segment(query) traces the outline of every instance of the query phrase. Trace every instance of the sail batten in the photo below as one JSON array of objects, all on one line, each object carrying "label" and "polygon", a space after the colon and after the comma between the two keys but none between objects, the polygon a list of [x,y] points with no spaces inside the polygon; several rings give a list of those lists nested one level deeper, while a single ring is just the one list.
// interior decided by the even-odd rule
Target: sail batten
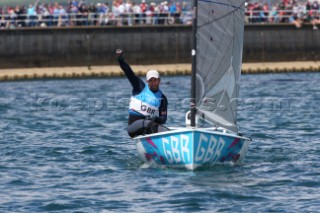
[{"label": "sail batten", "polygon": [[239,81],[241,70],[243,43],[244,19],[244,0],[198,0],[197,13],[196,41],[197,45],[196,52],[196,70],[195,68],[196,78],[195,88],[196,94],[196,104],[198,112],[204,115],[205,119],[231,131],[238,132],[237,123],[236,104],[239,94]]}]

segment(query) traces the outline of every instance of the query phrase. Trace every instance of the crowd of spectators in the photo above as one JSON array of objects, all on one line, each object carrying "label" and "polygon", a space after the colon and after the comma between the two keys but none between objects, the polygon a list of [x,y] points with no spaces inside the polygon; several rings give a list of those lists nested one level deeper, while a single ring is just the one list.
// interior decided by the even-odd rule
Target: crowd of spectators
[{"label": "crowd of spectators", "polygon": [[[105,3],[100,3],[94,4],[89,2],[89,0],[69,0],[64,4],[55,3],[51,4],[40,3],[39,0],[34,3],[26,6],[5,6],[0,9],[0,29],[10,29],[20,27],[42,27],[85,26],[99,26],[110,25],[119,26],[126,25],[130,26],[135,25],[154,25],[185,24],[190,25],[192,22],[192,1],[187,1],[183,2],[179,1],[164,1],[158,4],[153,2],[148,3],[144,0],[113,0],[112,5]],[[248,0],[246,3],[246,23],[292,23],[299,29],[303,23],[312,23],[314,30],[318,29],[317,25],[320,24],[319,17],[320,12],[318,0],[309,0],[305,1],[293,0],[281,0],[271,5],[262,2],[264,0]]]},{"label": "crowd of spectators", "polygon": [[176,2],[170,4],[166,1],[159,4],[153,2],[148,4],[143,0],[139,3],[129,0],[125,1],[121,0],[114,0],[112,4],[104,3],[88,3],[84,0],[70,0],[65,4],[53,3],[55,4],[39,4],[39,0],[34,3],[27,6],[4,7],[0,9],[0,27],[3,28],[30,27],[40,26],[41,27],[49,27],[56,26],[60,27],[65,26],[93,26],[114,25],[118,26],[129,25],[129,26],[143,24],[153,25],[170,24],[191,24],[191,20],[192,16],[189,3],[185,2],[182,3]]},{"label": "crowd of spectators", "polygon": [[255,2],[255,3],[248,2],[246,5],[246,21],[249,23],[293,23],[297,28],[301,27],[303,23],[312,23],[313,29],[317,30],[318,29],[317,25],[320,24],[319,17],[320,12],[319,1],[317,0],[306,0],[302,1],[294,0],[282,0],[277,3],[270,5],[266,3]]}]

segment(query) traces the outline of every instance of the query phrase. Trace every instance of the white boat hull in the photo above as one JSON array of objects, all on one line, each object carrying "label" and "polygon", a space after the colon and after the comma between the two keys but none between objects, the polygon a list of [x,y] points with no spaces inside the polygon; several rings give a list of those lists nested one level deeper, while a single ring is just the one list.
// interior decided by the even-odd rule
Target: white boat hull
[{"label": "white boat hull", "polygon": [[209,129],[180,128],[173,130],[149,135],[141,136],[135,138],[137,149],[140,157],[144,162],[153,163],[157,165],[176,168],[185,168],[193,170],[199,167],[203,167],[210,166],[217,163],[223,163],[227,162],[238,163],[242,161],[247,152],[249,143],[250,143],[251,139],[234,134],[226,133]]}]

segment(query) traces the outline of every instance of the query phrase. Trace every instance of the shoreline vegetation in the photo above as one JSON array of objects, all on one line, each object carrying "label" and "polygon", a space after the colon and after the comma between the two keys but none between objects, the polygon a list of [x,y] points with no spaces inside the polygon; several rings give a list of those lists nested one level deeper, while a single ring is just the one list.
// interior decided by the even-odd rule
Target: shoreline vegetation
[{"label": "shoreline vegetation", "polygon": [[[0,81],[36,80],[39,79],[70,79],[93,78],[99,78],[120,77],[125,76],[118,65],[112,65],[110,66],[102,66],[80,67],[60,67],[38,68],[1,69],[0,71]],[[255,63],[242,63],[242,73],[245,74],[279,73],[308,72],[320,72],[320,61],[301,61],[297,62],[277,62]],[[131,65],[136,74],[143,77],[149,69],[157,69],[162,76],[189,75],[191,74],[191,64],[164,64],[160,65]]]}]

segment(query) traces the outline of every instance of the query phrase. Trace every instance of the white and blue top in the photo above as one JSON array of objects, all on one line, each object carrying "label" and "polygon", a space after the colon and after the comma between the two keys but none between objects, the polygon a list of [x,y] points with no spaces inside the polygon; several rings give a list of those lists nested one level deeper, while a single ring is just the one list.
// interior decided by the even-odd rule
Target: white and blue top
[{"label": "white and blue top", "polygon": [[124,60],[123,56],[119,56],[118,59],[119,64],[131,84],[133,88],[132,92],[132,96],[130,100],[129,111],[129,124],[138,119],[142,119],[149,118],[153,119],[154,121],[160,124],[164,124],[167,119],[167,97],[163,94],[161,90],[154,92],[150,90],[148,85],[137,76],[134,73],[131,68]]},{"label": "white and blue top", "polygon": [[129,114],[140,115],[153,118],[158,117],[159,117],[159,109],[161,105],[162,93],[160,89],[156,92],[152,92],[146,84],[144,88],[138,95],[132,96],[130,100],[129,110]]}]

